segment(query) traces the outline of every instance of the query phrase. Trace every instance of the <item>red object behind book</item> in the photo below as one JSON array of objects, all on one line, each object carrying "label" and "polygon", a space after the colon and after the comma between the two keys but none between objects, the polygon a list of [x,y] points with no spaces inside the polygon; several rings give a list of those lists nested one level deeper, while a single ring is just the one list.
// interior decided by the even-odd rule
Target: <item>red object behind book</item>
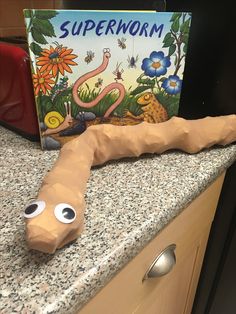
[{"label": "red object behind book", "polygon": [[0,124],[11,129],[32,141],[39,140],[39,130],[34,97],[31,74],[30,67],[30,61],[28,53],[21,48],[10,44],[0,43]]}]

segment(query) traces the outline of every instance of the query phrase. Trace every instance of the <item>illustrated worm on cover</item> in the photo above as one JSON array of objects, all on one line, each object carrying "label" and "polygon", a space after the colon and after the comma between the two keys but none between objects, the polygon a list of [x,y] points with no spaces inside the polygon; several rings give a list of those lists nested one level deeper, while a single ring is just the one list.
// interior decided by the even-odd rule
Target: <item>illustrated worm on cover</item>
[{"label": "illustrated worm on cover", "polygon": [[26,238],[29,248],[48,253],[54,253],[56,249],[76,239],[83,230],[85,203],[84,196],[91,166],[102,164],[109,160],[125,157],[139,156],[144,153],[161,153],[170,149],[178,149],[188,153],[196,153],[215,144],[226,145],[236,141],[236,115],[215,117],[208,117],[196,120],[190,120],[174,117],[164,123],[154,124],[144,122],[134,126],[116,126],[108,124],[90,126],[83,134],[64,145],[54,166],[44,179],[36,200],[26,207],[24,213],[26,220]]},{"label": "illustrated worm on cover", "polygon": [[93,100],[89,102],[83,102],[80,98],[78,94],[78,87],[79,87],[85,82],[89,79],[97,75],[106,70],[107,66],[108,66],[110,57],[111,57],[110,50],[109,48],[104,48],[103,51],[103,60],[100,66],[97,68],[83,75],[76,80],[74,84],[72,92],[73,98],[76,104],[82,107],[86,108],[90,108],[96,106],[103,97],[116,88],[119,92],[119,96],[115,102],[108,108],[104,115],[104,118],[106,118],[116,109],[123,99],[125,95],[125,90],[124,86],[120,83],[111,83],[105,87],[97,97]]}]

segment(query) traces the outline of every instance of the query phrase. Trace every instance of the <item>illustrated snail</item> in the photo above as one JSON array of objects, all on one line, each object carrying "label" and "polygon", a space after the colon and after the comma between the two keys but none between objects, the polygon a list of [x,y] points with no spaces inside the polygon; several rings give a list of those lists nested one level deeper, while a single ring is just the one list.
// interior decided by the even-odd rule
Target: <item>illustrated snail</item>
[{"label": "illustrated snail", "polygon": [[48,127],[43,133],[43,135],[48,135],[57,133],[68,128],[71,124],[73,120],[73,119],[71,115],[71,102],[66,102],[64,103],[66,111],[66,115],[64,118],[59,112],[55,111],[51,111],[46,114],[44,120],[45,125]]},{"label": "illustrated snail", "polygon": [[55,111],[51,111],[47,113],[44,118],[44,122],[47,127],[48,128],[53,129],[57,128],[62,124],[65,119],[59,112]]}]

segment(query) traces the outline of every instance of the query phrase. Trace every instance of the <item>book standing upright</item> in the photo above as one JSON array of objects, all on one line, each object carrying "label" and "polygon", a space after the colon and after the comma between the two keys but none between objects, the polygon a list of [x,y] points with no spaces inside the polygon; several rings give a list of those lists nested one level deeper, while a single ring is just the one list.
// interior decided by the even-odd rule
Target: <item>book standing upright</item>
[{"label": "book standing upright", "polygon": [[122,11],[90,11],[68,10],[24,10],[30,55],[34,92],[40,129],[41,145],[43,149],[57,149],[76,136],[80,135],[93,124],[109,123],[117,125],[133,125],[145,121],[149,123],[161,123],[178,114],[179,101],[181,92],[191,19],[191,14],[186,12]]}]

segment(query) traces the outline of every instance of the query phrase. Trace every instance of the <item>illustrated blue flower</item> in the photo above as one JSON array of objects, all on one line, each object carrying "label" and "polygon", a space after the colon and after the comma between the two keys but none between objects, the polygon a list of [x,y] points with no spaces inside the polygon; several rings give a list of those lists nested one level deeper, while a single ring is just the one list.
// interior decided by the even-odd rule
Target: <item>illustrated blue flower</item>
[{"label": "illustrated blue flower", "polygon": [[157,51],[153,51],[150,55],[150,57],[148,58],[144,58],[142,62],[142,66],[141,67],[145,74],[146,75],[150,77],[157,77],[166,74],[167,70],[167,66],[168,68],[171,64],[169,55],[165,57],[163,52],[161,51],[155,52]]},{"label": "illustrated blue flower", "polygon": [[182,80],[176,75],[170,75],[168,78],[163,81],[162,86],[168,94],[170,94],[174,95],[180,93],[182,86]]}]

